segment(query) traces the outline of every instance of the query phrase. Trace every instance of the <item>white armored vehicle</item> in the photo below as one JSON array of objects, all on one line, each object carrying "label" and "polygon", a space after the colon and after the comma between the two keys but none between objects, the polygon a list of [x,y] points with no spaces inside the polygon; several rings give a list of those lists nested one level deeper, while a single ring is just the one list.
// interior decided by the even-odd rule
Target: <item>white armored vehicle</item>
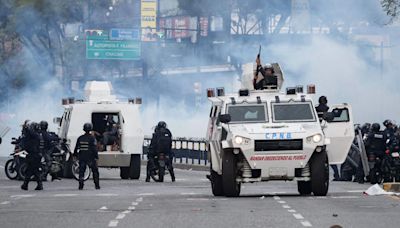
[{"label": "white armored vehicle", "polygon": [[[74,100],[73,98],[63,99],[64,112],[62,118],[55,118],[55,122],[59,124],[59,134],[60,138],[65,139],[70,143],[72,152],[74,150],[76,143],[78,137],[83,134],[83,125],[88,122],[93,124],[93,133],[96,137],[99,154],[98,167],[120,168],[120,175],[122,179],[138,179],[140,175],[141,158],[144,135],[141,124],[140,111],[141,98],[130,99],[126,102],[120,102],[112,92],[112,86],[110,82],[98,81],[86,82],[85,89],[85,100]],[[103,135],[107,130],[109,123],[118,128],[117,132],[111,140],[108,139],[105,146],[103,142]],[[72,161],[68,161],[69,163],[68,167],[72,166]],[[67,168],[66,170],[72,170]]]},{"label": "white armored vehicle", "polygon": [[247,87],[234,94],[224,94],[224,88],[208,89],[207,94],[212,103],[207,134],[209,157],[211,164],[210,175],[213,195],[218,196],[239,196],[242,183],[278,180],[296,180],[299,194],[313,194],[317,196],[324,196],[328,193],[329,179],[329,164],[340,164],[344,162],[354,137],[354,131],[351,108],[348,104],[330,105],[330,110],[319,120],[313,100],[315,86],[311,85],[307,87],[307,93],[303,92],[303,86],[287,88],[285,92],[281,92],[283,81],[283,74],[278,64],[272,64],[275,71],[275,85],[268,84],[263,90],[254,90],[251,82],[253,70],[249,71],[247,81],[243,83]]}]

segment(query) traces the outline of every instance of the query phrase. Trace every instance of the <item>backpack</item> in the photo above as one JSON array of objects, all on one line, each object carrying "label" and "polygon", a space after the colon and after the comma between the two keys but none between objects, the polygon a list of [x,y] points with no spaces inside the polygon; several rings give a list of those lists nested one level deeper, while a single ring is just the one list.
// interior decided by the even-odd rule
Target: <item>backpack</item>
[{"label": "backpack", "polygon": [[172,136],[169,130],[164,128],[161,128],[157,133],[157,151],[160,152],[169,153],[169,152],[171,148],[172,140]]}]

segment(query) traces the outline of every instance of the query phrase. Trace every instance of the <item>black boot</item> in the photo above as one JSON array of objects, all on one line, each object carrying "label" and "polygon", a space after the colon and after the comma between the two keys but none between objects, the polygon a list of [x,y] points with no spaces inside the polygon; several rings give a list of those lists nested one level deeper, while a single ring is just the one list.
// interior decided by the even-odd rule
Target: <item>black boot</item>
[{"label": "black boot", "polygon": [[28,184],[29,182],[28,181],[24,181],[22,185],[21,184],[21,189],[27,191],[28,189]]},{"label": "black boot", "polygon": [[81,190],[83,189],[84,185],[83,181],[79,181],[79,185],[78,189]]},{"label": "black boot", "polygon": [[38,182],[37,185],[38,186],[34,189],[37,190],[43,190],[43,187],[42,182]]},{"label": "black boot", "polygon": [[94,182],[95,184],[95,189],[98,190],[100,189],[99,181],[98,180]]},{"label": "black boot", "polygon": [[145,182],[150,182],[150,177],[148,176],[146,176]]},{"label": "black boot", "polygon": [[173,169],[171,169],[170,172],[172,182],[175,182],[175,175]]}]

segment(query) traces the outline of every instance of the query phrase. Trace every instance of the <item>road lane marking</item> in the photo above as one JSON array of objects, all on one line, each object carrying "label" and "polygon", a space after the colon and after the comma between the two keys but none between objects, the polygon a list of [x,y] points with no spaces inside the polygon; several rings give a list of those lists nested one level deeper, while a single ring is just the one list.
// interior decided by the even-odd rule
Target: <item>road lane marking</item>
[{"label": "road lane marking", "polygon": [[97,196],[118,196],[118,194],[108,193],[102,193],[98,194],[94,194]]},{"label": "road lane marking", "polygon": [[133,207],[134,206],[137,206],[138,204],[138,202],[132,202]]},{"label": "road lane marking", "polygon": [[280,200],[280,198],[281,197],[277,196],[272,197],[276,200]]},{"label": "road lane marking", "polygon": [[283,208],[288,209],[292,208],[288,205],[283,205]]},{"label": "road lane marking", "polygon": [[4,169],[5,167],[0,165],[0,168]]},{"label": "road lane marking", "polygon": [[305,227],[312,227],[312,224],[308,221],[302,221],[301,224]]},{"label": "road lane marking", "polygon": [[128,214],[132,212],[130,210],[126,210],[121,213],[126,214]]},{"label": "road lane marking", "polygon": [[180,195],[201,195],[198,193],[190,192],[188,193],[180,193]]},{"label": "road lane marking", "polygon": [[287,202],[285,201],[276,201],[281,204],[285,204]]},{"label": "road lane marking", "polygon": [[78,194],[55,194],[54,197],[69,197],[78,196]]},{"label": "road lane marking", "polygon": [[131,211],[135,210],[135,207],[134,206],[130,206],[129,208],[128,206],[128,210],[132,210]]},{"label": "road lane marking", "polygon": [[350,193],[362,193],[366,191],[364,190],[350,190],[346,192]]},{"label": "road lane marking", "polygon": [[143,197],[139,197],[141,198],[137,198],[136,201],[138,202],[142,202],[143,201]]},{"label": "road lane marking", "polygon": [[11,195],[10,197],[15,199],[19,199],[24,198],[34,197],[36,195],[26,194],[24,195]]},{"label": "road lane marking", "polygon": [[110,227],[116,227],[117,226],[119,221],[117,220],[111,220],[108,225]]},{"label": "road lane marking", "polygon": [[116,219],[119,220],[123,219],[126,215],[127,214],[121,213],[117,215]]},{"label": "road lane marking", "polygon": [[287,211],[291,213],[296,213],[296,210],[292,209],[291,209]]},{"label": "road lane marking", "polygon": [[20,188],[20,186],[16,185],[18,186],[0,186],[0,189],[5,189],[16,188]]},{"label": "road lane marking", "polygon": [[5,205],[10,204],[10,201],[5,201],[0,203],[1,205]]},{"label": "road lane marking", "polygon": [[362,197],[356,196],[333,196],[330,198],[337,199],[357,199]]},{"label": "road lane marking", "polygon": [[104,206],[99,209],[100,210],[105,210],[109,209],[105,206]]},{"label": "road lane marking", "polygon": [[304,217],[300,214],[293,214],[293,216],[297,219],[304,219]]},{"label": "road lane marking", "polygon": [[154,193],[141,193],[136,195],[140,196],[152,196],[156,194]]},{"label": "road lane marking", "polygon": [[207,201],[210,199],[206,198],[188,198],[185,200],[192,201]]}]

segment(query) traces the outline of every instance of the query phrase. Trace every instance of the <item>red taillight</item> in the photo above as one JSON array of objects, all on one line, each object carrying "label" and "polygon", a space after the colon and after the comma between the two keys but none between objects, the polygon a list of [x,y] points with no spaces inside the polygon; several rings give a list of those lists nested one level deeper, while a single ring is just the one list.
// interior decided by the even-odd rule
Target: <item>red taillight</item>
[{"label": "red taillight", "polygon": [[385,153],[388,154],[390,153],[390,150],[386,150]]}]

